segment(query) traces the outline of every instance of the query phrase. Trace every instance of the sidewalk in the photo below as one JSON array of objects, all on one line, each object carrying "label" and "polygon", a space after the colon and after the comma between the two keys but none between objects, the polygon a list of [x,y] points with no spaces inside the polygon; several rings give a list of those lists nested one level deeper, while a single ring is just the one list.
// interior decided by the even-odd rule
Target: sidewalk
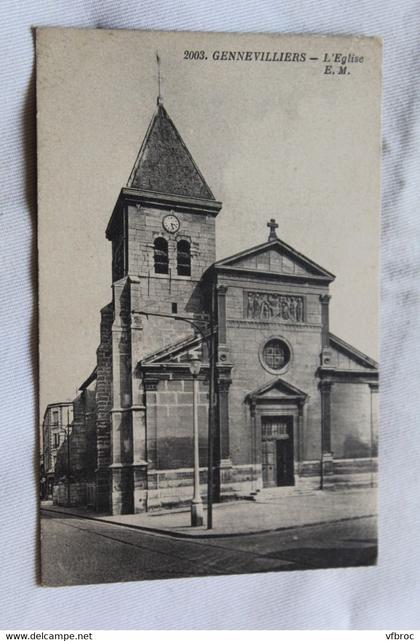
[{"label": "sidewalk", "polygon": [[204,512],[205,520],[204,526],[194,528],[190,527],[190,512],[188,508],[149,513],[112,516],[90,512],[83,508],[71,508],[55,506],[50,502],[40,504],[43,510],[111,523],[181,538],[207,538],[241,536],[271,531],[282,530],[319,524],[336,522],[376,515],[377,511],[376,498],[376,491],[369,488],[360,490],[319,491],[304,495],[283,495],[280,487],[278,496],[273,496],[272,491],[265,502],[263,491],[259,502],[243,501],[215,504],[213,512],[213,530],[206,530],[206,508]]}]

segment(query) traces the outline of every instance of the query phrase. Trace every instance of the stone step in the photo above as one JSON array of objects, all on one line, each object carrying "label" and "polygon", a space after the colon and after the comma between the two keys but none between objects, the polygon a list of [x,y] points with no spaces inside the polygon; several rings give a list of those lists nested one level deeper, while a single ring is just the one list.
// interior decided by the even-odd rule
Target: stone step
[{"label": "stone step", "polygon": [[334,485],[342,487],[342,486],[357,487],[367,487],[376,484],[377,478],[377,474],[368,472],[366,473],[340,474],[336,474],[332,475],[331,480]]},{"label": "stone step", "polygon": [[256,502],[265,502],[276,501],[282,498],[310,495],[317,491],[310,488],[288,487],[280,487],[276,488],[271,488],[263,489],[252,498]]}]

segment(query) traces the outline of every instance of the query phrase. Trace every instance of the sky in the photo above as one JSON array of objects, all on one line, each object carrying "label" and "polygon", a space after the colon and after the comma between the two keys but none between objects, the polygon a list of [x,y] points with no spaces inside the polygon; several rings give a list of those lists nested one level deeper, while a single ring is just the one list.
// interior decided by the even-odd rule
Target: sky
[{"label": "sky", "polygon": [[[100,308],[111,300],[111,247],[104,233],[120,190],[126,183],[156,106],[157,88],[156,50],[160,55],[163,103],[216,198],[224,203],[216,224],[217,260],[267,240],[267,220],[274,217],[279,222],[278,237],[337,276],[331,288],[330,330],[374,359],[378,353],[378,312],[380,180],[380,44],[373,39],[305,37],[291,36],[43,29],[37,36],[37,63],[40,337],[40,416],[48,403],[71,399],[94,367],[99,339]],[[213,59],[214,50],[307,53],[305,62],[226,61]],[[346,75],[326,74],[323,57],[338,52],[363,56],[363,63],[348,63]],[[205,60],[185,60],[185,51],[204,51]]]}]

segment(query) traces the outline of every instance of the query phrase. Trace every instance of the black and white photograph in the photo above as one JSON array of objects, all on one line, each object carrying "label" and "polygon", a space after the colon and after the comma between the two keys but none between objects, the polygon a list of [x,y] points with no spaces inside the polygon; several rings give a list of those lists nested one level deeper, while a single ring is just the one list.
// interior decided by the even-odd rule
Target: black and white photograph
[{"label": "black and white photograph", "polygon": [[380,119],[382,44],[380,38],[220,34],[41,28],[36,33],[37,69],[39,313],[39,470],[42,585],[53,586],[370,566],[377,562],[377,503],[379,370],[378,339],[380,184]]}]

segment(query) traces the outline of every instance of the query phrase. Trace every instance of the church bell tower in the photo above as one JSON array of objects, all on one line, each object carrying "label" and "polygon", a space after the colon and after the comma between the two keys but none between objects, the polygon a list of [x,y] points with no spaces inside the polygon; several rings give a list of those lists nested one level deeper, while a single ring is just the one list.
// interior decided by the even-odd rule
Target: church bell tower
[{"label": "church bell tower", "polygon": [[[215,219],[221,208],[221,203],[217,202],[160,99],[126,186],[122,189],[106,232],[108,239],[112,241],[112,278],[114,284],[126,278],[137,284],[134,309],[144,312],[190,316],[199,315],[206,311],[206,296],[200,281],[207,268],[215,262]],[[155,318],[151,334],[145,329],[144,347],[147,352],[170,343],[185,334],[186,326],[158,321],[159,331],[164,335],[158,338]]]},{"label": "church bell tower", "polygon": [[159,97],[155,111],[126,186],[122,188],[106,231],[106,236],[112,243],[113,322],[112,327],[112,465],[112,510],[113,514],[145,511],[147,492],[147,456],[146,423],[142,383],[136,366],[145,356],[174,344],[192,334],[192,328],[175,316],[198,320],[209,313],[209,295],[203,287],[202,275],[215,261],[215,219],[221,208],[221,203],[216,200]]}]

